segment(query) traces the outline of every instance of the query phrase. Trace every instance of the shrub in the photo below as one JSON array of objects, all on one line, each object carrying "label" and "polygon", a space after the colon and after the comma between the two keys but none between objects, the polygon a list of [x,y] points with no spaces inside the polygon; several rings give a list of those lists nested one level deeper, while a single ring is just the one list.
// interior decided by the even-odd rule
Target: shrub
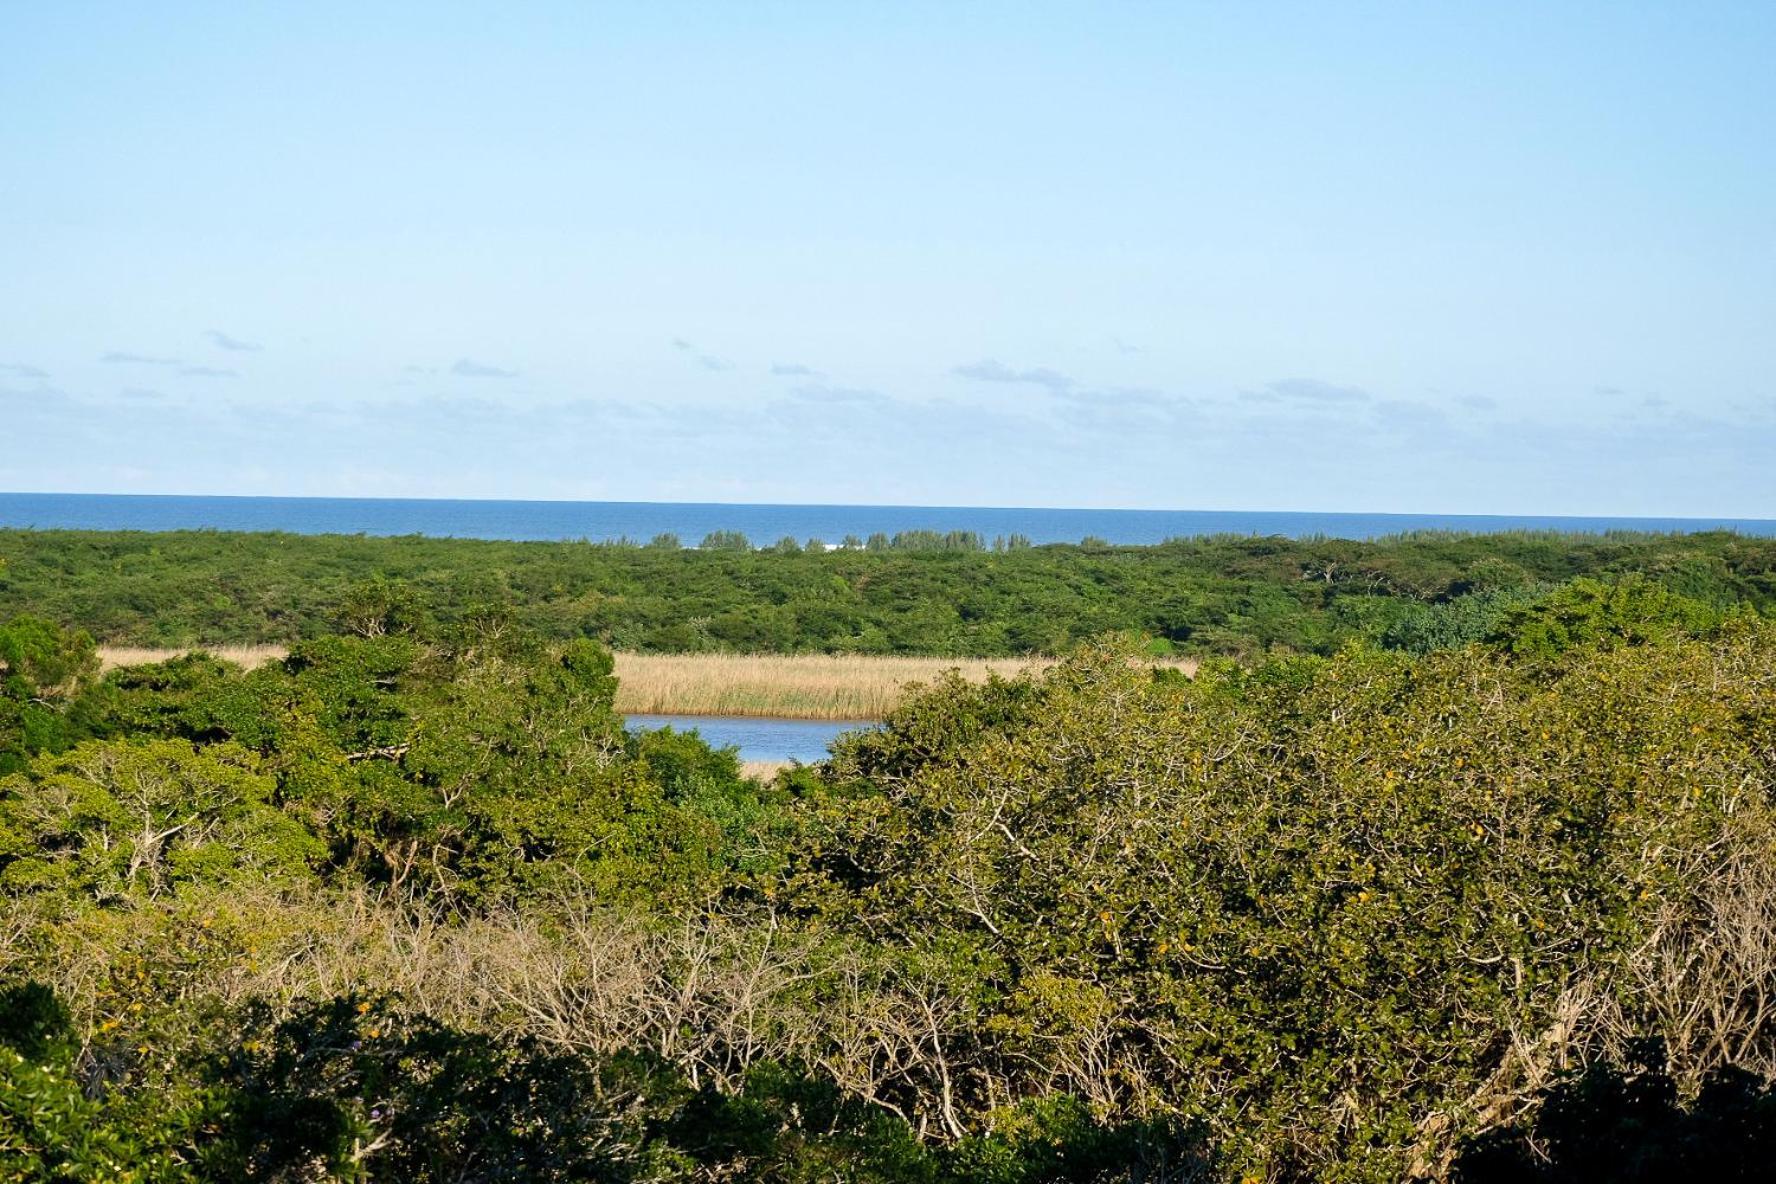
[{"label": "shrub", "polygon": [[1710,1074],[1697,1095],[1685,1102],[1665,1068],[1663,1047],[1655,1040],[1641,1043],[1624,1067],[1603,1061],[1566,1076],[1546,1090],[1528,1119],[1468,1141],[1455,1161],[1452,1176],[1456,1184],[1580,1184],[1596,1180],[1622,1184],[1661,1184],[1668,1181],[1754,1181],[1768,1179],[1776,1154],[1776,1089],[1741,1070],[1720,1070]]},{"label": "shrub", "polygon": [[424,1184],[466,1180],[613,1184],[652,1177],[655,1168],[634,1083],[579,1057],[549,1052],[530,1040],[504,1041],[403,1014],[385,1003],[348,997],[305,1006],[280,1023],[252,1023],[247,1039],[213,1071],[214,1083],[230,1100],[214,1134],[199,1138],[197,1156],[204,1177],[217,1180],[398,1179]]},{"label": "shrub", "polygon": [[140,742],[92,741],[59,756],[40,759],[28,771],[0,781],[0,891],[13,896],[47,892],[109,902],[174,892],[186,885],[216,885],[238,880],[295,881],[306,878],[323,850],[305,828],[273,803],[273,783],[251,753],[228,743],[197,748],[183,739]]},{"label": "shrub", "polygon": [[1703,632],[1719,624],[1722,616],[1707,605],[1676,594],[1643,578],[1631,577],[1612,584],[1590,579],[1577,579],[1533,603],[1509,609],[1486,640],[1516,658],[1549,662],[1575,647],[1637,645]]},{"label": "shrub", "polygon": [[1419,660],[1360,650],[1249,669],[1207,666],[1191,684],[1151,680],[1119,651],[1103,651],[1008,685],[941,684],[837,750],[804,876],[825,917],[901,957],[887,989],[932,1026],[927,1049],[877,1087],[936,1126],[966,1127],[998,1099],[1074,1093],[1100,1113],[1204,1121],[1239,1171],[1390,1180],[1409,1169],[1426,1131],[1493,1104],[1506,1050],[1553,1029],[1579,1044],[1600,1036],[1601,1009],[1557,1025],[1578,986],[1614,1003],[1610,1023],[1659,1025],[1631,959],[1657,929],[1695,932],[1706,914],[1684,894],[1703,864],[1730,851],[1771,858],[1772,717],[1764,687],[1776,673],[1772,632],[1749,627],[1718,640],[1579,652],[1559,671],[1528,670],[1476,649]]}]

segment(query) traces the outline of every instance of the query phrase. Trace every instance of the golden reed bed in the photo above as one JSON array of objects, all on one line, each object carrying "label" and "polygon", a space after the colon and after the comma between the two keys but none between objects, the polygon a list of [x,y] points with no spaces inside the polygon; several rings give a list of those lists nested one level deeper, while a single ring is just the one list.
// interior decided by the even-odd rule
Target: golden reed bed
[{"label": "golden reed bed", "polygon": [[[620,653],[615,656],[618,679],[617,709],[627,713],[676,713],[842,720],[879,720],[899,702],[908,683],[928,683],[952,668],[971,681],[984,681],[991,673],[1009,677],[1027,668],[1051,665],[1053,658],[1010,659],[944,658],[867,655],[751,655],[717,654],[672,655]],[[1194,660],[1165,661],[1189,674],[1197,668]]]},{"label": "golden reed bed", "polygon": [[[878,720],[896,705],[908,683],[931,681],[949,669],[958,669],[965,678],[983,682],[991,672],[1009,676],[1027,667],[1048,665],[1050,659],[962,659],[860,655],[755,655],[709,654],[677,655],[617,653],[616,667],[619,683],[616,706],[623,713],[696,714],[842,720]],[[99,651],[104,668],[164,660],[180,651],[107,646]],[[282,657],[283,648],[272,646],[211,646],[216,655],[249,667]],[[1194,662],[1175,663],[1187,672],[1194,670]]]},{"label": "golden reed bed", "polygon": [[824,655],[745,655],[723,654],[666,655],[625,653],[617,655],[618,710],[645,713],[680,713],[841,720],[881,719],[900,699],[907,683],[931,681],[950,668],[961,669],[965,677],[984,681],[990,671],[1010,676],[1028,664],[1016,659],[946,659],[891,656]]},{"label": "golden reed bed", "polygon": [[[185,649],[115,646],[102,646],[97,649],[102,671],[107,671],[117,667],[162,662],[189,651]],[[287,652],[286,647],[274,645],[215,645],[198,647],[211,654],[249,669],[283,658]]]}]

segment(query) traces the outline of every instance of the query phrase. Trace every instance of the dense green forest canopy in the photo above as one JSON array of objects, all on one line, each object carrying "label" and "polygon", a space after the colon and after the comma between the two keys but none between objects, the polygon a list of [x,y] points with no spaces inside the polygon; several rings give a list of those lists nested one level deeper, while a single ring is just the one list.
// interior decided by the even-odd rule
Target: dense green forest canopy
[{"label": "dense green forest canopy", "polygon": [[977,685],[948,678],[838,745],[830,761],[759,782],[691,735],[624,732],[607,650],[586,638],[551,639],[498,606],[440,614],[410,587],[372,581],[325,612],[335,625],[250,673],[202,654],[99,675],[90,637],[29,616],[0,623],[0,1180],[821,1181],[1356,1181],[1616,1178],[1613,1169],[1750,1180],[1764,1165],[1776,1055],[1776,626],[1643,579],[1578,581],[1506,614],[1483,642],[1419,655],[1354,643],[1331,655],[1212,661],[1189,680],[1116,640],[1084,647],[1053,669]]},{"label": "dense green forest canopy", "polygon": [[1776,604],[1776,540],[1717,533],[1681,535],[1425,534],[1368,542],[1242,537],[1199,538],[1149,547],[1007,545],[996,552],[971,539],[913,533],[836,550],[793,543],[756,551],[727,537],[692,551],[669,539],[647,546],[277,534],[44,532],[0,531],[0,618],[27,612],[88,631],[104,643],[169,646],[294,641],[324,634],[346,589],[371,577],[404,582],[423,594],[443,620],[457,620],[479,604],[508,603],[519,620],[550,639],[589,638],[616,649],[647,651],[843,652],[991,656],[1055,653],[1111,631],[1146,636],[1160,649],[1203,655],[1249,655],[1276,650],[1327,654],[1353,638],[1416,652],[1473,642],[1495,632],[1506,614],[1581,576],[1610,583],[1632,573],[1718,613],[1740,604],[1766,611]]}]

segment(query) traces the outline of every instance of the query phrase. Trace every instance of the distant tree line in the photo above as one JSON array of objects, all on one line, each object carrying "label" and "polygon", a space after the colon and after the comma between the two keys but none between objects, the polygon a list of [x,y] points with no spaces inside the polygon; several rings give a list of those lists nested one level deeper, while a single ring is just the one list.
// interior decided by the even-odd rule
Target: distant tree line
[{"label": "distant tree line", "polygon": [[1371,542],[1218,536],[1137,548],[1091,543],[1035,546],[1015,537],[987,546],[973,533],[908,532],[839,543],[789,540],[759,550],[737,533],[717,533],[690,549],[668,535],[643,545],[260,534],[0,531],[0,615],[27,611],[114,644],[287,643],[324,634],[332,608],[351,585],[374,577],[402,581],[425,595],[440,620],[456,621],[478,603],[504,602],[525,626],[557,641],[583,637],[620,650],[887,653],[969,656],[1051,655],[1112,631],[1144,637],[1156,652],[1252,657],[1263,653],[1332,653],[1353,640],[1417,654],[1484,639],[1579,577],[1612,588],[1634,581],[1686,599],[1704,616],[1776,607],[1776,540],[1717,533],[1685,535],[1421,534]]},{"label": "distant tree line", "polygon": [[[791,536],[784,536],[775,543],[760,549],[777,553],[824,552],[830,550],[882,552],[984,552],[990,549],[982,535],[972,531],[949,531],[914,530],[893,533],[877,532],[864,539],[847,534],[840,543],[830,545],[816,536],[801,544]],[[748,551],[756,549],[744,533],[733,531],[715,531],[706,534],[698,549],[705,551]],[[1026,535],[995,536],[990,548],[995,554],[1032,546]],[[681,545],[676,535],[664,534],[655,537],[649,545],[658,549],[676,549]],[[628,545],[625,539],[609,545],[621,547]]]}]

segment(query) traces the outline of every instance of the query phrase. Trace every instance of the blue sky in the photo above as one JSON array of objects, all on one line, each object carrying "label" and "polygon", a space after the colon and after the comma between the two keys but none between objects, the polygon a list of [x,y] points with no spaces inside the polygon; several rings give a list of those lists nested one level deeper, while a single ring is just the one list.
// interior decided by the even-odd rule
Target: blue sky
[{"label": "blue sky", "polygon": [[1770,516],[1776,506],[1776,4],[1391,4],[60,4],[0,2],[0,419],[0,489],[288,494]]}]

